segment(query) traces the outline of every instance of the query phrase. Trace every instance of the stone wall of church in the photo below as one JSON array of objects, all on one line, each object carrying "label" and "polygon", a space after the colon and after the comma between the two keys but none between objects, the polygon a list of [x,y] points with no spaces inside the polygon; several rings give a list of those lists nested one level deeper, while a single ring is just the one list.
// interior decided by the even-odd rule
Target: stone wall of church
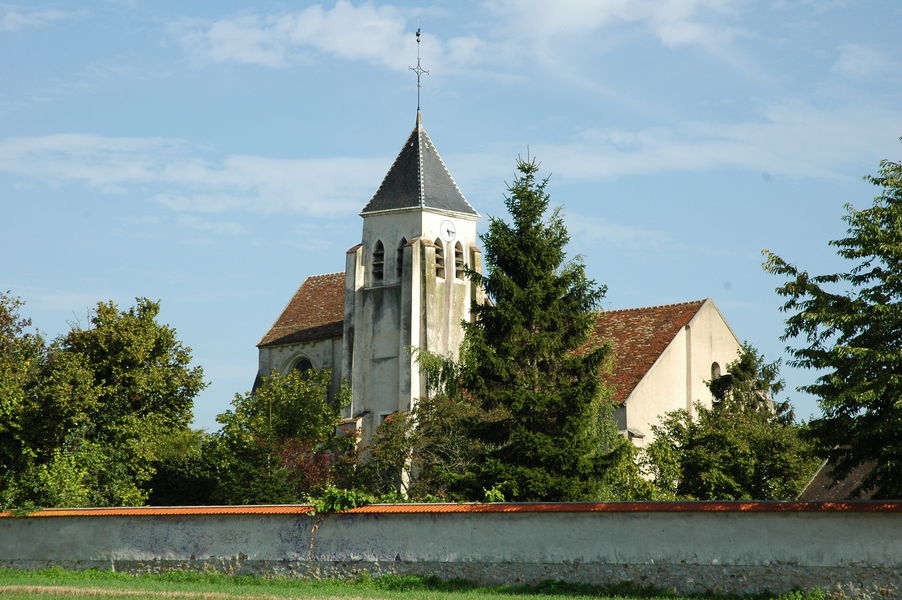
[{"label": "stone wall of church", "polygon": [[258,364],[258,374],[262,376],[274,371],[281,375],[287,374],[301,360],[308,359],[314,369],[332,369],[332,377],[331,392],[335,392],[340,388],[342,377],[342,341],[340,337],[328,339],[273,346],[264,346],[259,349]]},{"label": "stone wall of church", "polygon": [[309,577],[349,577],[365,573],[434,574],[444,578],[460,577],[486,583],[534,583],[549,579],[598,584],[627,581],[691,594],[708,590],[724,593],[783,592],[799,588],[843,591],[854,597],[899,597],[902,592],[902,502],[833,504],[810,503],[625,503],[582,505],[443,505],[423,508],[375,507],[335,515],[276,514],[268,507],[232,507],[236,514],[190,514],[192,509],[179,509],[182,514],[156,515],[152,509],[125,509],[117,516],[91,515],[91,509],[68,511],[72,516],[0,518],[0,567],[39,568],[55,565],[79,569],[95,568],[131,572],[155,572],[172,568]]}]

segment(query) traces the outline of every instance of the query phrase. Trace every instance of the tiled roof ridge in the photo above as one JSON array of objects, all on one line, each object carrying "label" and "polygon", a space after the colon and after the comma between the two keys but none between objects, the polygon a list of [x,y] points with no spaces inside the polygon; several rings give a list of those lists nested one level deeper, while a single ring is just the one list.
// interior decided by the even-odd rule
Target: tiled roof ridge
[{"label": "tiled roof ridge", "polygon": [[417,140],[417,180],[419,196],[419,207],[421,208],[425,207],[425,185],[423,153],[423,144],[422,137],[425,133],[420,121],[420,116],[418,112],[416,128]]},{"label": "tiled roof ridge", "polygon": [[621,313],[626,312],[640,311],[654,309],[686,306],[696,304],[702,304],[709,299],[707,298],[704,299],[696,300],[665,304],[626,308],[606,310],[599,311],[599,314]]},{"label": "tiled roof ridge", "polygon": [[339,272],[334,272],[309,276],[304,279],[305,282],[312,279],[317,279],[321,278],[334,277],[338,275],[345,275],[345,271],[337,271]]},{"label": "tiled roof ridge", "polygon": [[[398,153],[384,176],[379,186],[371,198],[367,206],[377,198],[384,187],[399,160],[400,160],[404,149],[403,145],[402,148]],[[407,141],[409,141],[413,136],[413,132],[408,136]]]}]

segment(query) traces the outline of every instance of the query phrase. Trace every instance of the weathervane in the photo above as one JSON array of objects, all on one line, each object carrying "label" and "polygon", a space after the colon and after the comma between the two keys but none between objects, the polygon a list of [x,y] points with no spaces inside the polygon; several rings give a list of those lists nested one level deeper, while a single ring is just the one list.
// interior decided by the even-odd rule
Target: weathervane
[{"label": "weathervane", "polygon": [[420,98],[421,76],[424,74],[429,74],[429,71],[422,68],[420,61],[420,53],[421,31],[419,27],[416,32],[417,52],[417,62],[416,67],[409,67],[409,69],[415,72],[417,76],[417,112],[420,113]]}]

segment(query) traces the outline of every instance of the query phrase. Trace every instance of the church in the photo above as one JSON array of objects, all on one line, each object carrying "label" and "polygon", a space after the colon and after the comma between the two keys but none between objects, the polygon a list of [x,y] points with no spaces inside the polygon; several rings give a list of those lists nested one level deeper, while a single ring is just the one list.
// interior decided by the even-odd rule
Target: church
[{"label": "church", "polygon": [[[485,301],[482,291],[464,276],[464,267],[483,272],[477,234],[478,213],[466,200],[424,128],[419,110],[414,127],[374,195],[359,214],[363,219],[361,240],[347,251],[344,272],[307,276],[259,344],[258,380],[273,371],[284,374],[293,369],[331,369],[333,393],[345,379],[351,383],[352,401],[345,411],[346,422],[367,438],[390,414],[409,411],[426,392],[425,381],[409,348],[420,348],[443,356],[454,356],[463,338],[462,322],[470,319],[470,306]],[[711,299],[676,304],[598,312],[595,335],[610,342],[616,360],[609,376],[620,431],[638,446],[652,441],[651,428],[665,412],[680,409],[692,410],[696,402],[710,405],[711,397],[704,382],[722,374],[726,364],[737,358],[741,344]]]}]

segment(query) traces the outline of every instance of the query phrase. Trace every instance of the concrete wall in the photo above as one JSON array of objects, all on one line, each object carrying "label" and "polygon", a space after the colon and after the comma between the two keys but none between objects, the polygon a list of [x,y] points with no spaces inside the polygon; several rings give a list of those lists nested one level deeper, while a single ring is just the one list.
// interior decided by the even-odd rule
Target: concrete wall
[{"label": "concrete wall", "polygon": [[736,593],[821,588],[877,597],[902,596],[902,503],[830,505],[819,503],[616,503],[583,505],[418,505],[373,507],[315,517],[302,514],[266,514],[268,507],[244,508],[246,514],[167,514],[164,509],[99,516],[86,509],[75,516],[0,518],[0,565],[25,568],[59,565],[70,568],[99,568],[133,572],[150,572],[174,568],[213,569],[234,573],[271,573],[312,577],[349,577],[363,572],[435,574],[492,583],[534,583],[547,578],[598,584],[627,581],[689,593],[710,590]]},{"label": "concrete wall", "polygon": [[726,365],[736,359],[742,345],[710,298],[701,307],[686,327],[681,329],[629,396],[625,404],[626,427],[645,433],[645,438],[632,440],[640,447],[648,444],[655,439],[650,426],[659,424],[664,413],[686,408],[693,414],[693,405],[698,402],[710,407],[713,398],[704,382],[711,379],[711,364],[718,361],[723,373],[727,372]]}]

